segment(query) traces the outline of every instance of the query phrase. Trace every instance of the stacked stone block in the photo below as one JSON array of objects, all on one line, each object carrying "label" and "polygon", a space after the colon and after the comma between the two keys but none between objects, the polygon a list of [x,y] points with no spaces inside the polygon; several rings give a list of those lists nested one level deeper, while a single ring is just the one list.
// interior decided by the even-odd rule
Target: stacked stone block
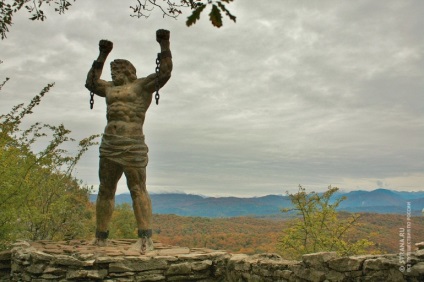
[{"label": "stacked stone block", "polygon": [[324,252],[304,255],[301,261],[286,260],[275,254],[261,254],[257,255],[231,254],[227,252],[200,248],[192,249],[155,244],[155,251],[142,255],[137,252],[130,250],[131,240],[115,240],[107,247],[95,247],[84,241],[62,242],[18,242],[12,250],[0,253],[0,281],[27,281],[40,282],[63,281],[101,281],[112,282],[147,281],[195,281],[208,282],[212,281],[257,282],[261,281],[270,282],[349,282],[376,281],[399,282],[403,281],[416,282],[424,281],[424,244],[416,244],[420,249],[411,254],[408,269],[400,263],[398,255],[374,255],[339,257],[333,252]]}]

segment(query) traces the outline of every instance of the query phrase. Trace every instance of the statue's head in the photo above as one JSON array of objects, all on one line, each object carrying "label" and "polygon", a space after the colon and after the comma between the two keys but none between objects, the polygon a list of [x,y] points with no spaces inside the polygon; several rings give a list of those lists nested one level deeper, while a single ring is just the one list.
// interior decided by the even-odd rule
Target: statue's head
[{"label": "statue's head", "polygon": [[117,59],[111,62],[111,71],[112,79],[115,85],[122,85],[126,83],[127,82],[131,82],[137,79],[135,67],[127,60],[121,59]]}]

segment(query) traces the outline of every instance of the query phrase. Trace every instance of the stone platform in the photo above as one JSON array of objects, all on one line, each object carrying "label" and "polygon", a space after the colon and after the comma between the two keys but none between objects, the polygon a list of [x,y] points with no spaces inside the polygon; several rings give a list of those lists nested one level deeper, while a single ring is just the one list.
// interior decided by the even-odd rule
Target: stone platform
[{"label": "stone platform", "polygon": [[[124,239],[122,240],[109,240],[108,245],[104,247],[94,246],[90,241],[82,240],[60,241],[44,241],[28,242],[24,241],[16,243],[12,251],[0,253],[0,262],[4,271],[6,266],[5,259],[9,258],[11,262],[10,267],[11,281],[35,281],[39,282],[52,281],[167,281],[167,275],[175,278],[168,281],[183,281],[187,279],[194,280],[203,280],[211,275],[210,268],[214,260],[218,260],[229,256],[228,252],[201,248],[190,248],[164,245],[160,243],[154,242],[154,250],[143,254],[137,251],[131,250],[131,246],[137,240]],[[1,282],[10,280],[0,276]]]},{"label": "stone platform", "polygon": [[180,247],[165,245],[154,241],[154,250],[145,254],[144,255],[137,251],[131,250],[131,245],[135,243],[136,239],[121,239],[119,240],[108,240],[108,245],[104,247],[94,246],[91,241],[82,240],[60,241],[55,242],[53,241],[38,241],[29,243],[30,247],[35,249],[38,251],[53,255],[70,255],[84,260],[90,257],[96,257],[107,256],[111,257],[124,256],[144,256],[148,257],[174,255],[191,254],[198,254],[212,252],[216,252],[215,250],[205,249],[191,249],[184,247]]},{"label": "stone platform", "polygon": [[29,242],[23,241],[17,242],[10,251],[0,252],[0,281],[30,281],[34,282],[71,281],[95,281],[118,282],[143,281],[195,281],[208,282],[213,281],[280,282],[345,282],[376,281],[398,282],[402,281],[419,282],[424,281],[424,244],[417,244],[418,250],[410,254],[408,264],[401,260],[398,254],[388,255],[372,255],[345,257],[338,257],[335,252],[324,252],[304,255],[301,261],[286,260],[275,254],[260,254],[256,255],[232,254],[225,251],[202,248],[192,248],[169,246],[154,242],[155,250],[145,254],[129,249],[136,240],[110,240],[108,246],[104,247],[93,246],[89,241],[80,240],[58,242],[48,241]]}]

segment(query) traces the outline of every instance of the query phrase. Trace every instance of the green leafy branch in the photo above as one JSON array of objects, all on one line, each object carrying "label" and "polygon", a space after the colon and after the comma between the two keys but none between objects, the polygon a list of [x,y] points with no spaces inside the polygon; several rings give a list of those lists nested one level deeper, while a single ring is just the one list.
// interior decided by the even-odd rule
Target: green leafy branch
[{"label": "green leafy branch", "polygon": [[[89,147],[98,144],[94,140],[100,135],[93,135],[80,141],[78,151],[75,156],[69,156],[67,151],[59,147],[69,141],[76,141],[68,136],[72,132],[65,128],[63,124],[58,126],[54,126],[37,122],[32,125],[26,130],[21,130],[20,125],[25,116],[33,113],[33,108],[40,104],[41,100],[50,90],[54,86],[53,82],[42,89],[40,93],[31,99],[30,103],[25,107],[23,103],[14,106],[10,112],[6,114],[0,115],[0,160],[5,169],[0,171],[0,177],[7,172],[7,163],[19,162],[26,163],[20,168],[25,170],[16,178],[16,182],[11,192],[0,200],[0,207],[20,193],[22,187],[25,183],[29,174],[37,167],[49,169],[52,172],[61,174],[65,176],[70,176],[76,164]],[[44,149],[37,153],[33,152],[31,146],[42,137],[50,137],[52,138]],[[23,154],[26,158],[16,160],[16,154]]]},{"label": "green leafy branch", "polygon": [[294,194],[287,193],[291,200],[293,208],[281,209],[285,213],[295,211],[298,216],[291,224],[289,228],[285,229],[279,243],[279,248],[282,254],[294,258],[299,258],[302,254],[323,251],[336,251],[343,255],[348,255],[359,254],[363,252],[369,247],[374,244],[366,239],[353,242],[348,240],[351,231],[360,224],[357,222],[361,215],[353,214],[345,215],[342,219],[336,211],[342,201],[346,199],[344,196],[333,200],[334,195],[338,190],[338,188],[329,186],[326,192],[320,194],[313,192],[307,193],[304,187],[300,186],[298,192]]},{"label": "green leafy branch", "polygon": [[[77,153],[73,155],[61,148],[64,143],[75,141],[69,136],[71,132],[65,128],[63,124],[56,126],[37,122],[25,129],[20,128],[23,118],[32,113],[34,109],[55,84],[51,83],[44,87],[39,94],[32,98],[28,105],[20,104],[13,107],[9,113],[0,115],[0,249],[4,248],[17,237],[35,240],[48,239],[70,239],[87,234],[91,215],[88,197],[89,189],[71,175],[72,171],[83,154],[91,146],[96,144],[95,139],[100,135],[93,135],[80,141]],[[34,151],[34,143],[40,142],[36,145],[44,144],[47,138],[47,144],[43,149]]]},{"label": "green leafy branch", "polygon": [[[191,26],[200,19],[200,15],[204,10],[206,6],[210,6],[209,19],[213,26],[220,28],[223,24],[222,19],[224,15],[234,22],[236,22],[236,17],[227,9],[226,4],[229,4],[235,0],[181,0],[177,1],[163,0],[135,0],[135,4],[130,6],[132,12],[131,17],[142,18],[140,17],[148,18],[154,9],[159,9],[162,13],[164,17],[176,18],[182,14],[184,9],[189,9],[193,12],[187,17],[186,25]],[[23,8],[30,14],[29,20],[37,20],[44,21],[47,17],[43,9],[46,5],[53,7],[55,12],[63,15],[72,5],[70,0],[0,0],[0,33],[1,39],[5,39],[8,32],[13,23],[13,18],[15,14]]]},{"label": "green leafy branch", "polygon": [[176,18],[181,15],[183,9],[188,8],[192,10],[192,14],[187,18],[186,25],[190,26],[196,23],[200,18],[201,14],[207,6],[211,6],[209,17],[212,25],[219,28],[223,25],[222,18],[222,13],[229,17],[230,20],[236,22],[236,17],[229,12],[224,3],[228,4],[234,0],[214,0],[216,1],[209,0],[205,1],[199,0],[182,0],[178,3],[167,0],[160,1],[156,0],[137,0],[136,5],[130,7],[134,13],[130,16],[139,18],[143,17],[148,18],[150,14],[155,8],[160,9],[164,17]]},{"label": "green leafy branch", "polygon": [[63,14],[67,10],[68,10],[71,5],[70,1],[64,0],[14,0],[10,1],[4,0],[0,0],[0,33],[1,39],[5,39],[8,31],[9,33],[9,27],[14,23],[12,22],[14,14],[23,8],[25,8],[30,15],[30,20],[39,20],[44,21],[46,18],[45,12],[41,9],[43,5],[53,6],[56,13]]}]

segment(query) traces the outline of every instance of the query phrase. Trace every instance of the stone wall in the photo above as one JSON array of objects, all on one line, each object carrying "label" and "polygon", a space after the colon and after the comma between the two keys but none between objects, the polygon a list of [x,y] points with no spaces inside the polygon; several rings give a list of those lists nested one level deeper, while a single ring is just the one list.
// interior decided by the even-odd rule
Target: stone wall
[{"label": "stone wall", "polygon": [[109,247],[95,247],[84,241],[56,242],[42,241],[29,243],[24,241],[16,243],[12,250],[0,253],[0,281],[29,281],[40,282],[63,281],[106,281],[110,282],[143,281],[270,281],[293,281],[297,282],[306,281],[379,281],[409,281],[414,282],[424,281],[424,249],[411,253],[409,266],[400,263],[398,255],[375,255],[344,257],[338,257],[334,252],[327,252],[304,255],[301,261],[295,261],[285,260],[275,254],[246,255],[240,254],[231,254],[225,251],[205,249],[195,249],[167,246],[155,243],[155,251],[142,255],[129,249],[134,240],[111,240]]}]

